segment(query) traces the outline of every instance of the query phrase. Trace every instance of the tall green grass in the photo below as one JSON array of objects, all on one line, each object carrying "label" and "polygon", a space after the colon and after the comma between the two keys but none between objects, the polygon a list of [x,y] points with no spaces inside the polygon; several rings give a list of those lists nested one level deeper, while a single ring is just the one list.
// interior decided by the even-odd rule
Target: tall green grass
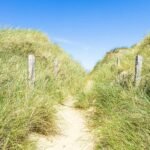
[{"label": "tall green grass", "polygon": [[[7,29],[0,31],[0,64],[1,68],[0,71],[0,148],[4,150],[7,149],[15,150],[22,149],[31,149],[33,144],[28,141],[28,135],[33,132],[35,132],[47,135],[48,134],[53,134],[57,133],[57,127],[55,121],[56,120],[55,115],[56,110],[54,109],[54,105],[58,103],[62,103],[68,95],[76,93],[80,88],[85,75],[84,71],[80,65],[74,61],[58,46],[49,41],[45,35],[37,31],[29,30],[25,30]],[[28,86],[27,71],[27,58],[30,53],[34,54],[36,58],[36,71],[35,85],[34,90]],[[59,65],[58,73],[59,74],[55,75],[54,70],[54,62],[57,58]]]},{"label": "tall green grass", "polygon": [[[130,48],[122,48],[116,49],[107,53],[103,60],[97,63],[97,64],[93,70],[88,76],[87,79],[94,82],[93,86],[89,92],[82,90],[78,97],[78,101],[76,105],[83,108],[92,108],[92,112],[89,119],[91,120],[90,126],[91,126],[95,135],[96,143],[95,149],[126,150],[148,150],[150,146],[150,65],[149,67],[150,59],[150,37],[148,36],[141,42],[134,46]],[[134,75],[135,57],[137,54],[142,55],[144,59],[142,71],[142,79],[139,87],[137,88],[133,85]],[[116,66],[116,62],[118,56],[120,59],[120,66]]]}]

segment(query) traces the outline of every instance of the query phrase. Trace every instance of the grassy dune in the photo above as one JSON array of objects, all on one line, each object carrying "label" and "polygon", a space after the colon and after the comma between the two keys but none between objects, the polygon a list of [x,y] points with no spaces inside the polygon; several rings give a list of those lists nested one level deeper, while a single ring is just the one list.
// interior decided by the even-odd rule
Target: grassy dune
[{"label": "grassy dune", "polygon": [[[93,110],[90,116],[90,125],[95,135],[96,141],[96,150],[102,149],[125,150],[148,150],[150,146],[150,64],[150,35],[141,42],[135,45],[130,48],[123,48],[115,49],[106,54],[105,58],[97,64],[91,73],[87,77],[86,81],[92,81],[93,85],[90,90],[87,91],[83,89],[78,96],[78,102],[76,103],[77,107],[84,108],[89,108]],[[135,89],[133,82],[134,77],[134,73],[135,57],[137,54],[142,55],[144,58],[142,73],[142,80],[139,87]],[[120,64],[118,67],[116,64],[117,56],[120,60]],[[88,85],[85,83],[85,87]]]},{"label": "grassy dune", "polygon": [[[115,49],[106,54],[105,58],[97,64],[91,73],[87,76],[79,64],[74,61],[58,46],[54,44],[41,32],[30,30],[22,30],[9,29],[5,30],[0,30],[0,104],[0,148],[4,150],[7,149],[34,149],[34,145],[28,141],[28,136],[31,132],[35,132],[47,135],[48,134],[54,135],[57,131],[57,126],[55,122],[55,104],[59,103],[63,103],[64,99],[69,95],[77,95],[77,100],[76,107],[85,108],[90,110],[90,125],[91,129],[95,135],[96,143],[96,149],[133,150],[149,149],[150,145],[150,60],[150,36],[146,37],[143,41],[129,48],[123,48]],[[30,53],[34,54],[36,57],[36,76],[34,89],[29,88],[27,76],[27,58]],[[134,73],[135,57],[138,53],[144,57],[142,73],[142,79],[138,88],[135,88],[133,83]],[[120,66],[115,65],[118,57],[120,60]],[[57,63],[57,72],[55,69],[55,63]]]},{"label": "grassy dune", "polygon": [[[55,123],[55,110],[53,106],[58,103],[62,103],[65,98],[70,94],[74,94],[79,91],[85,75],[84,71],[79,64],[74,61],[58,46],[49,41],[47,37],[42,33],[37,31],[29,30],[22,30],[8,29],[6,30],[0,30],[0,67],[1,65],[0,74],[0,148],[5,150],[6,149],[16,150],[21,149],[31,149],[31,145],[27,140],[29,133],[34,132],[45,134],[54,134],[58,131]],[[36,57],[36,73],[35,86],[33,90],[28,87],[27,74],[27,58],[30,53],[34,54]],[[58,70],[56,75],[54,67],[55,61],[57,61]]]}]

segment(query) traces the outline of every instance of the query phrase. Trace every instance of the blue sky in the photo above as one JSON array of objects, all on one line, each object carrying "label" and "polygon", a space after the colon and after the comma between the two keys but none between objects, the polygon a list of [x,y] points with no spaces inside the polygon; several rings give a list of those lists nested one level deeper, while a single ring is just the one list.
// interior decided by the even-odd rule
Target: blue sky
[{"label": "blue sky", "polygon": [[88,70],[92,69],[98,60],[102,59],[105,53],[111,49],[117,47],[126,46],[130,46],[141,40],[145,36],[150,33],[150,0],[0,0],[0,27],[13,27],[26,28],[37,29],[42,31],[46,33],[53,42],[58,43],[62,47],[78,61]]}]

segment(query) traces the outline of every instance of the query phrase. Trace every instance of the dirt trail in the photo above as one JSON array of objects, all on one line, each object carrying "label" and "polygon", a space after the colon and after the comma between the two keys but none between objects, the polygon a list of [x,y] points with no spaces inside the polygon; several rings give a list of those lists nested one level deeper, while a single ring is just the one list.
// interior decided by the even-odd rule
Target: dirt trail
[{"label": "dirt trail", "polygon": [[57,114],[58,118],[58,124],[61,131],[62,132],[58,135],[54,137],[48,137],[36,135],[32,135],[32,139],[36,140],[37,142],[37,150],[93,150],[93,142],[92,137],[87,128],[86,125],[84,116],[81,111],[78,110],[73,107],[73,100],[69,99],[65,104],[66,105],[60,105],[58,108],[59,110]]}]

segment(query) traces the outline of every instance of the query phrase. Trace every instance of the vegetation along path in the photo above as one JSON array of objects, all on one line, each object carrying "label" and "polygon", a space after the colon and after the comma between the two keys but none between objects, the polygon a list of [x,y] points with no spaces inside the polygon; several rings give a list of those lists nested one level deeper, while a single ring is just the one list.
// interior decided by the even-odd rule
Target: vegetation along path
[{"label": "vegetation along path", "polygon": [[70,97],[69,99],[64,105],[60,105],[58,108],[58,110],[59,110],[57,114],[58,118],[58,122],[60,130],[61,131],[60,134],[54,137],[48,137],[36,135],[32,135],[32,139],[36,140],[37,142],[37,150],[93,150],[93,146],[94,146],[92,138],[92,136],[88,130],[88,129],[86,126],[85,120],[84,116],[81,111],[73,107],[73,101]]}]

